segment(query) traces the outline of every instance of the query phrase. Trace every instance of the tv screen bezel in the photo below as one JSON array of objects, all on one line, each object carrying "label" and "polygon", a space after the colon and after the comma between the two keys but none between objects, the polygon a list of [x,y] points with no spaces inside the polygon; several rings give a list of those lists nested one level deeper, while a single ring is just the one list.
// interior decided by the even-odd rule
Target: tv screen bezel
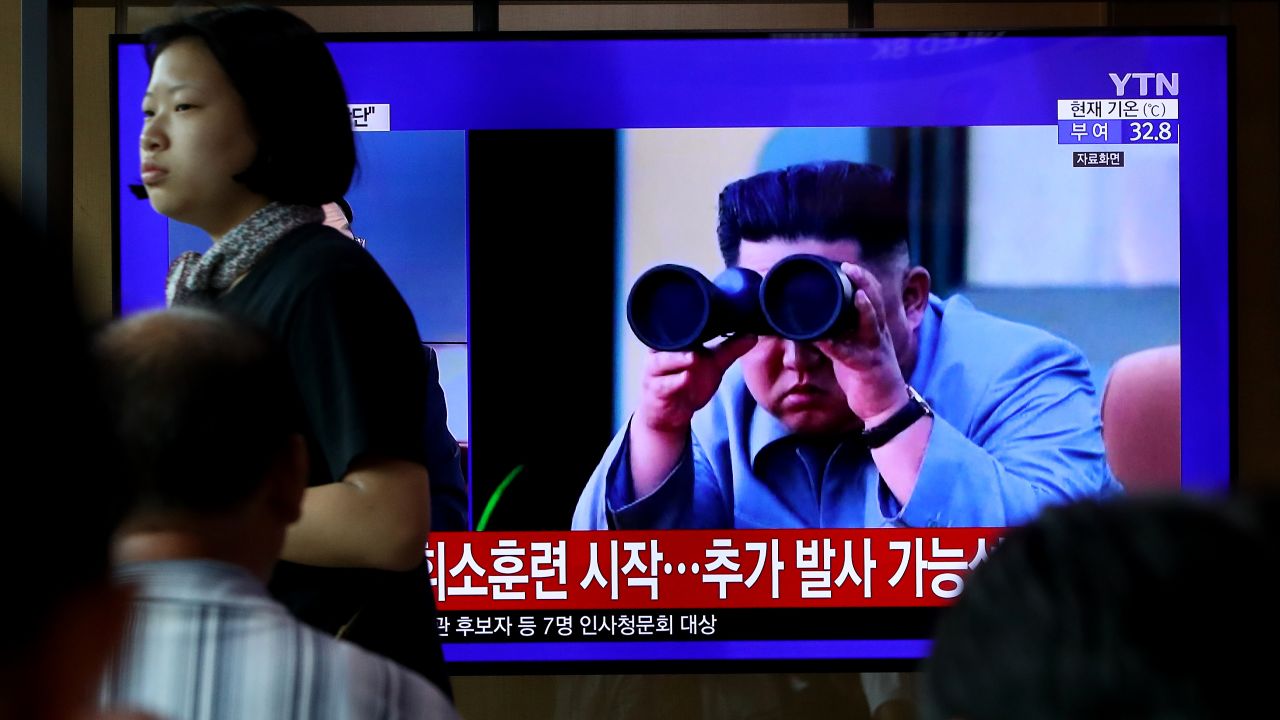
[{"label": "tv screen bezel", "polygon": [[[1238,339],[1236,280],[1237,203],[1235,103],[1236,97],[1235,32],[1233,27],[1178,27],[960,28],[925,30],[877,30],[871,29],[768,31],[546,31],[515,32],[356,32],[320,33],[328,43],[399,42],[471,42],[475,43],[544,41],[679,40],[894,39],[992,37],[1223,37],[1226,42],[1226,82],[1227,222],[1226,274],[1227,380],[1227,494],[1237,490],[1238,447],[1237,416],[1238,373],[1236,366]],[[674,673],[802,671],[896,671],[917,669],[920,659],[882,659],[796,660],[751,659],[747,660],[650,660],[507,662],[498,661],[449,663],[450,672],[461,675],[539,674],[598,674],[604,672]],[[121,46],[141,46],[141,34],[111,34],[110,39],[111,210],[111,296],[113,316],[121,314],[121,244],[120,229],[121,185],[119,81],[117,61]],[[919,608],[920,612],[933,616],[937,609]]]}]

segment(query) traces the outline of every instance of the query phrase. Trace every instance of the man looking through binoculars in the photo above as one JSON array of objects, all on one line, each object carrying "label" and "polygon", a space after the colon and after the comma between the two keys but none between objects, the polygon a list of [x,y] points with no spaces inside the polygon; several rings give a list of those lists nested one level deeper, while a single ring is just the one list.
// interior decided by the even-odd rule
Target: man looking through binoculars
[{"label": "man looking through binoculars", "polygon": [[797,340],[774,335],[735,335],[714,347],[650,354],[640,404],[627,427],[615,437],[581,496],[574,518],[574,529],[940,526],[1004,526],[1026,521],[1044,504],[1119,489],[1105,465],[1096,397],[1086,360],[1075,347],[1041,330],[985,315],[960,296],[944,301],[930,294],[930,274],[908,259],[906,215],[890,173],[873,165],[829,162],[763,173],[728,185],[720,195],[719,244],[726,266],[748,268],[766,278],[779,262],[802,254],[837,262],[852,286],[856,321],[821,339]]}]

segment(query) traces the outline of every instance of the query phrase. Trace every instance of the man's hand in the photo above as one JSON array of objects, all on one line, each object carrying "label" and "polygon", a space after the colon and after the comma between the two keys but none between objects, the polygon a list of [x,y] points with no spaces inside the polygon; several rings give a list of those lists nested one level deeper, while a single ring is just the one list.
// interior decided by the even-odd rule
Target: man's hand
[{"label": "man's hand", "polygon": [[[863,422],[865,427],[877,427],[910,400],[888,321],[882,288],[874,273],[850,263],[842,263],[841,268],[856,287],[854,301],[859,314],[859,325],[842,336],[814,343],[832,361],[835,377],[845,394],[850,408]],[[924,417],[880,447],[871,450],[872,458],[888,489],[903,506],[909,503],[917,483],[933,425],[932,417]],[[894,305],[902,313],[902,304]]]},{"label": "man's hand", "polygon": [[881,284],[874,274],[862,267],[847,262],[841,264],[841,268],[851,281],[855,289],[854,301],[859,317],[858,325],[840,336],[815,342],[815,346],[831,359],[836,379],[844,393],[850,408],[869,427],[875,426],[908,401],[906,385],[887,323]]},{"label": "man's hand", "polygon": [[641,403],[636,414],[636,421],[658,432],[686,432],[689,428],[693,414],[707,404],[715,394],[728,367],[755,345],[757,338],[752,335],[739,335],[731,338],[713,348],[681,352],[651,352],[646,365],[643,383]]},{"label": "man's hand", "polygon": [[644,375],[641,401],[630,427],[630,467],[634,497],[640,499],[652,493],[676,466],[688,440],[693,415],[711,400],[729,366],[753,347],[757,339],[754,335],[734,336],[714,348],[675,353],[654,351],[649,356]]}]

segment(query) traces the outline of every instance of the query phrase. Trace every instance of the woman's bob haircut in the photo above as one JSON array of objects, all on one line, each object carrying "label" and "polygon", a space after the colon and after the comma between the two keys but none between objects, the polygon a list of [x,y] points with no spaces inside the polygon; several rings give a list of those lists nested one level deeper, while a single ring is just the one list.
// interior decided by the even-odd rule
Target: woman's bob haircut
[{"label": "woman's bob haircut", "polygon": [[256,133],[257,155],[249,167],[234,177],[238,182],[276,202],[318,206],[344,196],[356,169],[356,155],[344,86],[334,61],[318,34],[306,22],[279,8],[241,5],[194,14],[144,32],[143,38],[149,67],[169,45],[189,37],[204,42],[244,101],[250,123]]}]

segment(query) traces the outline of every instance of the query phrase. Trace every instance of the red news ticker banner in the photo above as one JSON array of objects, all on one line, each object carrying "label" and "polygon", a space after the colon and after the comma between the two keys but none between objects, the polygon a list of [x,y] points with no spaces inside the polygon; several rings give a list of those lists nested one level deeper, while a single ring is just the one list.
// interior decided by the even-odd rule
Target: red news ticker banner
[{"label": "red news ticker banner", "polygon": [[986,557],[1005,530],[1001,528],[885,529],[844,530],[614,531],[435,533],[425,548],[435,598],[440,611],[684,608],[943,606],[962,591],[965,575]]}]

